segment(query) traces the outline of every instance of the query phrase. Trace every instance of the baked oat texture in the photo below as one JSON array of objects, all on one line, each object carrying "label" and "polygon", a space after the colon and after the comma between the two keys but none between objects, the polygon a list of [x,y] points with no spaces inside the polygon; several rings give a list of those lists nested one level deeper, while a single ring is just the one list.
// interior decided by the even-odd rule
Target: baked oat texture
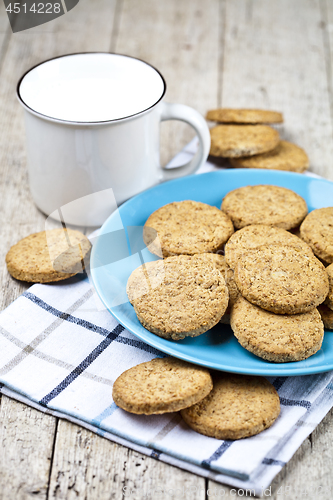
[{"label": "baked oat texture", "polygon": [[332,330],[333,330],[333,310],[328,307],[324,304],[322,304],[318,306],[318,310],[321,316],[321,318],[324,324],[325,329]]},{"label": "baked oat texture", "polygon": [[83,271],[84,265],[84,259],[88,258],[91,247],[89,240],[80,231],[69,229],[58,228],[53,230],[44,231],[27,236],[11,247],[6,257],[6,262],[9,273],[15,278],[22,281],[43,283],[52,282],[63,280]]},{"label": "baked oat texture", "polygon": [[286,188],[270,185],[254,185],[239,188],[229,192],[224,198],[222,202],[221,208],[231,219],[236,229],[240,229],[246,226],[254,224],[262,224],[280,227],[287,230],[297,227],[307,215],[308,211],[306,203],[304,199],[296,193]]},{"label": "baked oat texture", "polygon": [[178,411],[196,403],[208,395],[213,386],[211,375],[207,369],[173,358],[156,358],[150,361],[142,363],[123,372],[116,380],[113,386],[113,399],[117,406],[131,413],[150,415]]},{"label": "baked oat texture", "polygon": [[144,226],[143,235],[144,241],[151,252],[161,257],[184,254],[190,255],[199,253],[216,252],[223,247],[224,244],[234,231],[233,225],[230,219],[227,215],[217,208],[204,203],[188,200],[185,201],[175,202],[163,206],[151,214]]},{"label": "baked oat texture", "polygon": [[324,332],[324,326],[317,308],[306,313],[290,315],[281,315],[266,311],[252,304],[242,297],[239,297],[231,312],[231,326],[234,333],[239,342],[244,348],[257,356],[266,360],[279,363],[286,362],[300,361],[309,357],[315,353],[321,348]]},{"label": "baked oat texture", "polygon": [[195,337],[205,332],[217,324],[225,312],[228,305],[229,295],[223,276],[213,263],[203,259],[199,259],[195,256],[179,255],[154,262],[149,271],[149,278],[150,288],[148,293],[134,299],[133,303],[138,319],[145,328],[161,337],[176,340],[182,339],[188,336]]},{"label": "baked oat texture", "polygon": [[259,433],[272,425],[280,413],[280,402],[278,394],[272,384],[262,377],[227,373],[219,373],[213,377],[213,390],[200,402],[181,411],[181,415],[187,424],[194,430],[202,434],[219,439],[238,439],[248,437]]},{"label": "baked oat texture", "polygon": [[260,247],[246,252],[238,262],[235,270],[235,280],[240,293],[250,302],[266,310],[279,314],[295,314],[308,312],[324,302],[329,290],[328,277],[324,265],[314,256],[306,255],[298,248],[280,244],[264,245]]},{"label": "baked oat texture", "polygon": [[329,284],[329,292],[325,301],[325,303],[329,308],[333,310],[333,264],[330,264],[327,268],[326,266],[326,271],[328,276]]},{"label": "baked oat texture", "polygon": [[307,155],[303,149],[296,145],[287,141],[280,141],[278,145],[271,151],[257,155],[238,158],[231,158],[230,162],[233,167],[240,168],[248,168],[271,169],[290,171],[301,173],[309,168],[309,160]]},{"label": "baked oat texture", "polygon": [[297,236],[281,228],[259,224],[254,224],[245,227],[235,232],[226,243],[225,248],[225,258],[230,268],[234,269],[236,267],[238,259],[249,250],[257,248],[265,244],[275,244],[279,243],[298,248],[305,254],[313,256],[313,253],[309,245]]},{"label": "baked oat texture", "polygon": [[310,212],[301,224],[300,230],[301,238],[310,245],[315,255],[327,263],[333,263],[333,207],[327,207],[325,208],[317,209]]},{"label": "baked oat texture", "polygon": [[212,121],[223,123],[253,124],[278,123],[283,123],[283,117],[282,113],[274,111],[269,110],[253,109],[240,109],[220,108],[218,109],[210,110],[207,112],[206,119]]},{"label": "baked oat texture", "polygon": [[266,152],[275,148],[280,140],[278,132],[270,126],[264,125],[219,125],[210,129],[211,141],[211,145],[210,154],[214,156],[232,158],[246,156],[250,156]]}]

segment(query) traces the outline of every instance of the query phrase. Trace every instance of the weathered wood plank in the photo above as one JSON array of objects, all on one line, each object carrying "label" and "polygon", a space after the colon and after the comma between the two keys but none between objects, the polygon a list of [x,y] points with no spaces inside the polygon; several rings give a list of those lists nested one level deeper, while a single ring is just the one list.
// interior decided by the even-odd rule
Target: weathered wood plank
[{"label": "weathered wood plank", "polygon": [[325,61],[325,51],[323,37],[323,24],[318,0],[304,0],[269,2],[262,0],[228,0],[226,6],[225,31],[225,44],[222,80],[221,103],[226,107],[260,107],[284,111],[285,121],[281,136],[298,144],[306,150],[310,159],[311,171],[333,180],[333,150],[332,127]]},{"label": "weathered wood plank", "polygon": [[49,477],[50,460],[51,460],[56,421],[54,417],[42,413],[21,403],[2,396],[0,411],[0,446],[1,450],[0,457],[0,493],[1,498],[20,500],[31,498],[46,499]]},{"label": "weathered wood plank", "polygon": [[[35,207],[29,192],[26,165],[23,113],[15,96],[16,83],[23,72],[40,61],[60,54],[81,51],[108,51],[111,38],[116,0],[99,0],[95,2],[81,0],[77,7],[67,14],[52,22],[34,29],[19,33],[5,33],[6,49],[0,53],[0,166],[0,193],[1,205],[0,210],[2,223],[0,229],[0,281],[2,290],[0,308],[4,308],[26,289],[29,285],[14,280],[8,275],[5,264],[5,256],[10,246],[26,235],[44,229],[45,216]],[[1,454],[1,493],[6,492],[5,498],[27,498],[31,495],[45,498],[47,486],[54,431],[55,419],[27,407],[7,398],[3,398],[5,402],[1,407],[1,420],[2,438],[6,448]],[[9,23],[3,15],[4,9],[1,1],[0,30],[3,22]],[[38,452],[38,460],[34,458]]]},{"label": "weathered wood plank", "polygon": [[[160,70],[166,80],[167,86],[166,101],[183,103],[193,107],[204,115],[209,107],[217,106],[217,92],[219,49],[219,0],[208,0],[204,2],[200,0],[184,1],[170,0],[166,2],[157,2],[153,0],[124,0],[119,28],[119,32],[115,46],[117,52],[128,54],[145,60]],[[161,157],[162,164],[175,155],[193,136],[193,133],[189,126],[173,122],[162,124]]]},{"label": "weathered wood plank", "polygon": [[172,498],[171,490],[192,491],[191,498],[195,500],[205,500],[205,480],[196,476],[148,457],[106,440],[87,430],[76,426],[64,421],[59,421],[48,499],[65,499],[70,500],[79,498],[105,500],[125,498],[136,500],[146,499],[150,500]]}]

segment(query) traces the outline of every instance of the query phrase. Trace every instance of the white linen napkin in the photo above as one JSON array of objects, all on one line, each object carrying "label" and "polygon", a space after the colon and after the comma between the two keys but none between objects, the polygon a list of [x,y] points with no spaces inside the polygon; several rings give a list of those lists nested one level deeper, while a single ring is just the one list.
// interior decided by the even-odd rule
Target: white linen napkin
[{"label": "white linen napkin", "polygon": [[[121,326],[105,308],[101,307],[89,279],[80,275],[62,282],[32,286],[0,314],[0,380],[2,393],[39,409],[81,425],[111,440],[155,458],[208,478],[246,490],[253,490],[256,495],[262,496],[275,476],[292,456],[303,441],[323,418],[333,405],[333,372],[305,376],[268,378],[279,392],[282,413],[271,427],[256,436],[235,441],[210,438],[194,432],[184,423],[178,413],[152,416],[135,415],[127,413],[116,406],[112,399],[112,386],[115,379],[126,369],[163,354],[137,338]],[[195,139],[169,166],[186,160],[192,155]],[[201,171],[215,170],[215,166],[208,161]]]}]

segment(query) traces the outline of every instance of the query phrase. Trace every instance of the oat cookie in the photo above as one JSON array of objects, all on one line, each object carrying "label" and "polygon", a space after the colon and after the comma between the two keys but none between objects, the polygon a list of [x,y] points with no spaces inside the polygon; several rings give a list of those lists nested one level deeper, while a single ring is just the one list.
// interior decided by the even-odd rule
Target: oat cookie
[{"label": "oat cookie", "polygon": [[324,301],[328,293],[329,288],[327,274],[324,266],[315,256],[305,255],[297,248],[279,244],[265,245],[248,251],[242,255],[242,259],[239,259],[235,270],[235,281],[241,294],[252,303],[266,310],[279,314],[295,314],[308,312],[316,307]]},{"label": "oat cookie", "polygon": [[234,272],[227,264],[224,256],[220,254],[204,253],[206,254],[198,254],[194,257],[198,259],[206,259],[210,260],[221,273],[225,281],[228,288],[229,295],[229,299],[228,306],[224,314],[220,320],[221,323],[226,324],[230,324],[230,315],[231,309],[233,305],[236,301],[240,294],[234,279]]},{"label": "oat cookie", "polygon": [[238,158],[231,158],[230,162],[233,167],[240,168],[251,168],[272,169],[297,172],[301,173],[309,168],[309,160],[307,155],[303,149],[296,145],[287,141],[280,141],[278,145],[271,151],[257,155]]},{"label": "oat cookie", "polygon": [[212,389],[212,379],[208,370],[175,358],[169,357],[165,358],[156,358],[150,361],[142,363],[127,370],[118,377],[113,386],[113,399],[117,406],[131,413],[150,415],[178,411],[196,403],[205,397]]},{"label": "oat cookie", "polygon": [[290,315],[275,314],[264,310],[259,307],[252,304],[242,297],[240,297],[234,306],[231,313],[231,326],[234,333],[239,342],[243,347],[257,356],[266,360],[278,363],[298,361],[305,359],[317,352],[321,348],[324,332],[324,326],[317,308],[306,313]]},{"label": "oat cookie", "polygon": [[155,261],[149,272],[149,280],[151,284],[151,288],[148,293],[137,298],[133,301],[136,314],[139,320],[146,329],[164,338],[178,340],[189,336],[193,337],[202,334],[217,324],[226,310],[229,298],[228,290],[223,277],[219,270],[209,260],[199,259],[195,256],[180,255],[167,258],[165,260]]},{"label": "oat cookie", "polygon": [[313,256],[313,253],[311,249],[305,242],[295,235],[281,228],[259,224],[254,224],[245,227],[235,232],[228,241],[225,246],[225,255],[226,261],[232,270],[236,267],[238,259],[249,250],[260,247],[265,244],[274,244],[279,243],[298,248],[305,254]]},{"label": "oat cookie", "polygon": [[328,263],[333,263],[333,207],[328,207],[314,210],[307,215],[300,227],[301,238],[309,244],[316,256]]},{"label": "oat cookie", "polygon": [[181,411],[181,415],[187,424],[194,430],[202,434],[219,439],[238,439],[248,437],[259,433],[272,425],[280,413],[280,402],[278,394],[272,384],[262,377],[227,373],[220,373],[213,377],[213,390],[200,402]]},{"label": "oat cookie", "polygon": [[280,140],[278,132],[274,129],[266,125],[219,125],[210,129],[211,141],[211,145],[210,154],[214,156],[231,158],[254,155],[266,152],[275,148]]},{"label": "oat cookie", "polygon": [[333,310],[328,307],[324,304],[322,304],[318,306],[318,310],[321,316],[321,318],[324,324],[325,329],[332,330],[333,330]]},{"label": "oat cookie", "polygon": [[330,264],[327,268],[326,266],[326,271],[328,276],[329,284],[329,292],[325,301],[325,303],[329,308],[333,310],[333,264]]},{"label": "oat cookie", "polygon": [[291,229],[298,226],[306,216],[308,211],[305,200],[300,196],[287,188],[270,185],[255,185],[238,188],[228,193],[224,198],[222,202],[221,209],[232,219],[235,228],[239,229],[252,224],[263,224],[280,227],[286,230]]},{"label": "oat cookie", "polygon": [[[145,243],[151,252],[161,257],[166,257],[174,255],[186,254],[190,255],[199,253],[212,252],[217,252],[224,244],[234,231],[232,223],[229,217],[219,209],[204,203],[188,200],[185,201],[175,202],[163,206],[151,214],[145,224],[143,234]],[[156,231],[158,236],[158,242],[156,238]]]},{"label": "oat cookie", "polygon": [[11,248],[7,254],[6,259],[7,267],[10,274],[15,278],[23,281],[44,283],[62,280],[70,277],[82,271],[83,263],[83,259],[87,257],[91,249],[91,245],[88,239],[80,232],[75,230],[59,228],[29,235],[21,240]]},{"label": "oat cookie", "polygon": [[282,113],[274,111],[257,109],[238,109],[218,108],[220,109],[209,110],[205,119],[222,123],[256,124],[271,123],[283,123],[283,117]]},{"label": "oat cookie", "polygon": [[[134,299],[148,293],[152,285],[150,278],[151,271],[156,267],[155,260],[144,264],[135,269],[131,274],[127,282],[126,290],[129,301],[133,306],[134,303]],[[159,284],[163,279],[164,274],[163,272],[163,268],[161,268],[161,272],[160,274],[161,278],[158,282],[155,278],[155,284]],[[154,277],[154,271],[152,271]]]}]

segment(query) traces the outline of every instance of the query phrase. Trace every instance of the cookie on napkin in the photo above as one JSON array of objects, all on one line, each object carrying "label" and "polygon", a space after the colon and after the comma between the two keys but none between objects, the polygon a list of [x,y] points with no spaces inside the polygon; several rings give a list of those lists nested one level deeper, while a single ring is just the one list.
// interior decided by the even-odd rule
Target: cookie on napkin
[{"label": "cookie on napkin", "polygon": [[24,238],[11,247],[6,257],[6,262],[9,273],[15,278],[22,281],[42,283],[59,281],[73,276],[79,272],[82,272],[84,266],[83,261],[89,253],[91,248],[91,243],[80,231],[69,229],[58,228],[50,230],[32,234]]},{"label": "cookie on napkin", "polygon": [[248,437],[259,433],[272,425],[280,413],[280,401],[277,392],[271,383],[262,377],[245,375],[238,375],[230,373],[218,373],[213,378],[213,390],[200,402],[181,411],[181,415],[187,424],[194,430],[202,434],[219,439],[238,439]]},{"label": "cookie on napkin", "polygon": [[131,413],[148,415],[179,411],[200,401],[211,391],[213,386],[211,376],[208,370],[175,358],[156,358],[150,361],[142,363],[123,372],[116,380],[113,386],[113,399],[117,406]]}]

